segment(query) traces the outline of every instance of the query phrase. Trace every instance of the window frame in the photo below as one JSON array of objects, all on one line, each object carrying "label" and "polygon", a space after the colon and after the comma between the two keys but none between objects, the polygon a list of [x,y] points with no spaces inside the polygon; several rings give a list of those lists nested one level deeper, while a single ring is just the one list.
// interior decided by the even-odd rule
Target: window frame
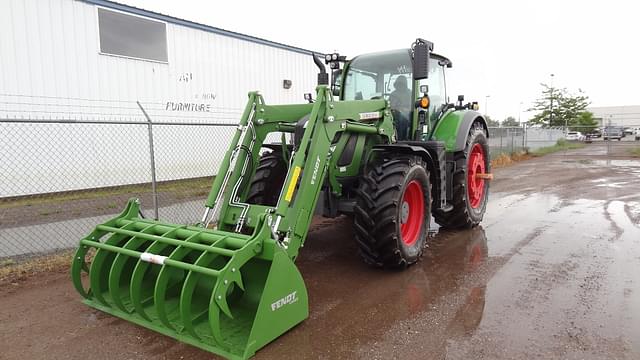
[{"label": "window frame", "polygon": [[[103,6],[95,6],[96,30],[97,41],[98,47],[97,51],[99,55],[115,57],[149,62],[169,65],[169,42],[168,29],[169,27],[167,22],[123,11]],[[132,56],[112,53],[102,51],[102,45],[100,33],[100,24],[99,9],[117,13],[150,21],[163,24],[165,28],[165,38],[167,61]]]}]

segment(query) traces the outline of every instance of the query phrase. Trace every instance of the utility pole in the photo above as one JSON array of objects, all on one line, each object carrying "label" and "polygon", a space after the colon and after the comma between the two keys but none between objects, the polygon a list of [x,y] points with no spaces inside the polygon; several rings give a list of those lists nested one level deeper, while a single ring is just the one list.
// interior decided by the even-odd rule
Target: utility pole
[{"label": "utility pole", "polygon": [[521,123],[521,107],[523,104],[523,102],[521,101],[519,102],[518,111],[518,122]]}]

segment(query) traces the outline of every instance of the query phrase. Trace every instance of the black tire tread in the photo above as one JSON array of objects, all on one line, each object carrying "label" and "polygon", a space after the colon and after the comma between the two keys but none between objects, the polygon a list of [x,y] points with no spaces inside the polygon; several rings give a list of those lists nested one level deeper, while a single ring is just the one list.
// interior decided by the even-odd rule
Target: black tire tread
[{"label": "black tire tread", "polygon": [[279,195],[287,175],[287,165],[280,151],[273,151],[263,153],[260,158],[256,171],[252,179],[247,197],[247,203],[268,206],[275,206]]},{"label": "black tire tread", "polygon": [[[415,165],[423,166],[426,172],[426,163],[420,158],[416,156],[405,156],[401,155],[387,161],[383,161],[373,165],[361,178],[360,185],[357,191],[357,200],[354,209],[354,230],[360,256],[367,264],[378,267],[404,268],[416,262],[422,254],[422,247],[416,259],[409,260],[404,257],[398,248],[397,217],[397,207],[400,202],[400,197],[402,189],[402,185],[409,170]],[[429,175],[427,170],[427,180]]]},{"label": "black tire tread", "polygon": [[[466,229],[471,228],[479,224],[482,218],[474,220],[469,211],[467,203],[467,181],[466,179],[467,155],[476,136],[476,132],[481,132],[486,136],[485,131],[481,124],[476,122],[472,126],[467,137],[467,143],[464,151],[459,151],[454,154],[454,160],[456,164],[456,169],[453,174],[453,186],[452,190],[453,198],[451,204],[454,208],[448,212],[444,212],[439,209],[433,212],[434,219],[442,228],[457,229]],[[489,165],[487,169],[490,170],[490,161],[488,161]],[[485,196],[485,203],[487,199]]]}]

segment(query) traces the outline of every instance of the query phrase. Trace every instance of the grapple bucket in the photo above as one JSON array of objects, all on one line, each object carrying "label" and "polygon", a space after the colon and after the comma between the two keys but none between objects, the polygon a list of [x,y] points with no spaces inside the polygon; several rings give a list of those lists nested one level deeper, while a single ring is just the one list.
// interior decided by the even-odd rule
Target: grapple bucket
[{"label": "grapple bucket", "polygon": [[269,226],[256,226],[253,236],[192,226],[173,225],[140,218],[138,200],[130,200],[125,209],[119,216],[101,225],[81,241],[72,265],[72,275],[74,286],[90,306],[211,352],[230,358],[246,358],[308,316],[307,292],[300,273],[288,255],[270,239]]}]

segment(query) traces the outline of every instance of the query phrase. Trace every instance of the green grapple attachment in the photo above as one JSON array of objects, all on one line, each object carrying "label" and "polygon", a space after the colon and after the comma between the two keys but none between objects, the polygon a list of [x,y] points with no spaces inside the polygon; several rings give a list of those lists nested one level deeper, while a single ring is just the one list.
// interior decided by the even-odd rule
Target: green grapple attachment
[{"label": "green grapple attachment", "polygon": [[[382,118],[386,103],[382,100],[360,102],[359,109],[379,111],[381,117],[376,124],[362,124],[341,119],[358,118],[344,103],[333,104],[327,86],[318,86],[317,102],[311,104],[267,106],[260,95],[254,92],[249,94],[249,101],[212,187],[201,222],[193,226],[170,224],[140,217],[139,201],[132,198],[120,215],[100,225],[81,241],[72,265],[73,285],[90,306],[227,358],[248,358],[259,349],[308,317],[308,296],[302,277],[293,262],[306,237],[331,153],[331,140],[340,132],[378,133],[380,127],[392,133],[391,120]],[[307,121],[300,143],[290,154],[287,176],[277,204],[270,206],[245,203],[249,181],[253,175],[264,139],[271,133],[293,133],[301,118]]]},{"label": "green grapple attachment", "polygon": [[[85,304],[185,342],[229,358],[245,358],[308,316],[307,293],[301,275],[285,251],[265,241],[271,236],[268,226],[263,226],[251,236],[193,226],[174,225],[138,218],[139,206],[137,200],[130,200],[124,212],[119,216],[101,225],[81,241],[72,266],[73,281],[76,288],[85,298]],[[271,304],[277,304],[283,297],[288,304],[274,311]],[[92,248],[97,249],[92,259],[87,259],[87,252]],[[86,289],[83,280],[89,282]]]}]

